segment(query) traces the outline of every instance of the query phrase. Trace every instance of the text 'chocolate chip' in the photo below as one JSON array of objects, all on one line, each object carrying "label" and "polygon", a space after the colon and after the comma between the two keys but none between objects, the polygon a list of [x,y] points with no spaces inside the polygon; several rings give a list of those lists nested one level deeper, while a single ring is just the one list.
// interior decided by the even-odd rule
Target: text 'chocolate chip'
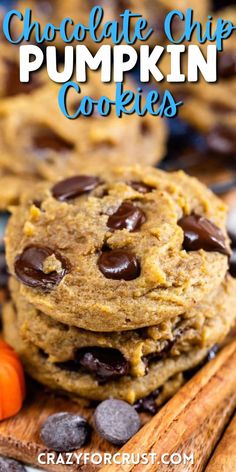
[{"label": "text 'chocolate chip'", "polygon": [[78,175],[80,176],[75,176],[64,180],[56,184],[52,189],[52,194],[54,198],[61,201],[65,201],[79,196],[83,194],[88,193],[95,189],[100,183],[99,178],[92,176]]},{"label": "text 'chocolate chip'", "polygon": [[126,229],[132,232],[139,229],[144,222],[146,221],[146,217],[144,213],[141,209],[130,202],[123,202],[116,212],[108,218],[107,226],[112,230],[119,230]]},{"label": "text 'chocolate chip'", "polygon": [[48,448],[52,449],[57,452],[63,452],[72,451],[81,447],[89,440],[91,429],[87,421],[82,417],[78,415],[66,412],[62,412],[49,416],[43,425],[41,429],[40,436],[43,442]]},{"label": "text 'chocolate chip'", "polygon": [[94,417],[95,427],[98,433],[106,440],[115,445],[120,446],[126,443],[140,428],[140,418],[134,407],[123,401],[114,399],[109,399],[99,404],[95,411]]},{"label": "text 'chocolate chip'", "polygon": [[109,279],[130,281],[139,277],[140,273],[140,265],[135,255],[128,251],[123,249],[114,249],[114,250],[103,252],[100,256],[98,260],[98,267],[105,277]]},{"label": "text 'chocolate chip'", "polygon": [[[70,268],[69,262],[63,257],[51,248],[33,245],[28,247],[15,259],[15,272],[19,280],[28,286],[41,289],[45,291],[51,290],[60,283],[63,278],[68,272]],[[44,273],[44,263],[49,256],[54,256],[59,263],[60,267],[58,271],[54,270],[48,273]]]},{"label": "text 'chocolate chip'", "polygon": [[202,216],[192,214],[192,215],[181,218],[178,223],[184,231],[184,241],[183,246],[186,251],[196,251],[202,249],[209,252],[219,252],[225,255],[229,255],[229,252],[226,246],[225,238],[221,230],[213,223],[209,220]]}]

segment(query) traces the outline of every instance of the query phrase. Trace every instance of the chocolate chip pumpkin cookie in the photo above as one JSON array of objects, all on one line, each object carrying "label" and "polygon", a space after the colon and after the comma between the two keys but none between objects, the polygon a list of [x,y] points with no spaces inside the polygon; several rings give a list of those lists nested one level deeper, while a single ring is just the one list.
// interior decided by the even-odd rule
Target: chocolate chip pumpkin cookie
[{"label": "chocolate chip pumpkin cookie", "polygon": [[7,258],[11,274],[20,281],[20,293],[33,305],[57,321],[84,329],[101,332],[130,330],[154,325],[183,314],[218,290],[225,277],[228,267],[229,243],[225,229],[226,208],[222,202],[197,181],[180,172],[169,174],[155,169],[136,166],[110,171],[110,175],[79,175],[56,184],[43,184],[30,195],[25,196],[20,207],[13,210],[6,236]]},{"label": "chocolate chip pumpkin cookie", "polygon": [[[18,202],[20,189],[28,180],[32,180],[32,184],[43,179],[54,181],[77,173],[101,171],[112,165],[133,163],[156,164],[165,154],[166,129],[164,121],[159,118],[148,116],[141,118],[136,115],[124,116],[119,120],[113,111],[107,118],[94,113],[90,118],[81,116],[75,120],[69,120],[61,112],[58,105],[59,86],[50,84],[43,87],[26,97],[20,96],[0,102],[0,208],[5,209],[7,204]],[[99,98],[104,95],[115,98],[115,84],[102,84],[98,76],[94,74],[87,83],[81,86],[82,96],[88,95],[94,98]],[[81,97],[74,92],[68,97],[68,106],[70,110],[77,109]],[[11,187],[11,191],[6,193],[4,180],[12,177],[14,183]],[[127,88],[132,88],[133,84],[127,83]],[[11,138],[17,135],[17,140]]]},{"label": "chocolate chip pumpkin cookie", "polygon": [[10,284],[12,299],[15,307],[19,334],[25,342],[29,342],[42,350],[48,357],[48,361],[53,363],[65,370],[72,370],[80,372],[81,368],[97,378],[109,381],[111,377],[119,378],[128,374],[134,377],[145,376],[149,367],[154,361],[158,361],[170,356],[177,357],[182,354],[190,352],[197,347],[210,349],[213,345],[222,343],[236,319],[236,310],[232,309],[235,297],[236,281],[228,276],[214,295],[196,306],[183,315],[169,319],[155,326],[122,332],[99,333],[85,330],[57,322],[43,313],[37,310],[22,297],[19,292],[19,283],[12,278]]},{"label": "chocolate chip pumpkin cookie", "polygon": [[[198,349],[193,349],[190,353],[182,354],[176,358],[172,357],[168,357],[162,360],[152,362],[149,367],[147,374],[143,377],[133,377],[127,373],[119,378],[110,376],[110,380],[104,383],[104,379],[99,379],[84,370],[77,367],[70,368],[67,366],[63,366],[50,362],[44,352],[33,344],[22,340],[17,330],[17,325],[16,314],[12,304],[7,304],[4,310],[4,334],[5,338],[16,350],[19,353],[27,371],[33,378],[53,389],[66,392],[73,396],[84,397],[93,400],[103,400],[110,397],[121,399],[133,403],[155,392],[158,398],[157,388],[162,397],[158,399],[162,401],[166,398],[166,392],[171,397],[183,382],[182,372],[187,371],[193,368],[207,357],[208,352],[206,348]],[[110,356],[108,364],[102,367],[111,373],[112,369],[111,365],[113,360]],[[120,371],[124,368],[122,363],[115,367]],[[97,358],[94,363],[97,364]]]}]

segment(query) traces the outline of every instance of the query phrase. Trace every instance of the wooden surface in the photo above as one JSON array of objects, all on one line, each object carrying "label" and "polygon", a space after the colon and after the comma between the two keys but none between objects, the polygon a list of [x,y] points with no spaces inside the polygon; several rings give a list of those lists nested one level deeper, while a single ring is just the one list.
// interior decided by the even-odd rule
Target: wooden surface
[{"label": "wooden surface", "polygon": [[[40,386],[36,384],[30,384],[25,405],[22,411],[15,417],[0,423],[0,454],[17,459],[23,462],[39,467],[48,471],[54,471],[58,472],[65,471],[84,471],[89,472],[98,469],[94,467],[83,466],[51,465],[44,466],[38,464],[37,458],[39,453],[44,452],[49,452],[45,446],[41,442],[39,436],[40,427],[48,416],[56,412],[66,411],[69,412],[76,412],[87,418],[91,424],[91,417],[93,413],[93,409],[78,404],[65,397],[54,394],[46,391]],[[86,447],[79,450],[79,452],[92,452],[96,451],[105,452],[115,452],[116,449],[103,440],[93,431],[91,443]]]},{"label": "wooden surface", "polygon": [[[142,472],[151,471],[198,472],[203,470],[213,450],[218,439],[226,425],[236,406],[236,341],[224,348],[215,359],[206,366],[154,417],[143,427],[137,435],[122,448],[120,452],[142,453],[155,452],[159,458],[162,453],[183,452],[187,454],[193,452],[195,456],[195,464],[179,465],[174,466],[160,465],[146,465],[134,466],[130,465],[101,467],[103,472],[129,471]],[[68,411],[77,412],[85,416],[90,422],[94,409],[79,405],[66,398],[46,392],[39,386],[32,386],[28,392],[27,401],[23,410],[16,417],[0,423],[0,454],[13,457],[27,463],[38,466],[37,459],[38,454],[47,450],[40,440],[39,433],[41,424],[50,414],[61,411]],[[93,432],[91,444],[78,452],[113,452],[117,450]],[[91,472],[99,468],[95,466],[81,465],[48,465],[43,468],[49,471],[82,471]],[[228,435],[232,434],[229,429]]]}]

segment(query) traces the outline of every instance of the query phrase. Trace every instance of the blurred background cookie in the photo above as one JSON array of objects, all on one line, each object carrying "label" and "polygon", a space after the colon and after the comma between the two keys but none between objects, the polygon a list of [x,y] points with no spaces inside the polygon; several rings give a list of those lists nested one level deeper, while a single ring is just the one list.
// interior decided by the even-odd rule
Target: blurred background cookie
[{"label": "blurred background cookie", "polygon": [[[77,119],[71,121],[63,115],[58,106],[58,98],[59,87],[51,83],[28,95],[21,95],[0,101],[0,208],[5,210],[8,205],[17,202],[22,186],[44,179],[52,181],[78,173],[97,171],[101,172],[112,165],[138,163],[155,165],[164,157],[166,150],[167,131],[165,121],[159,118],[147,115],[141,119],[135,114],[117,119],[114,109],[105,119],[95,112],[90,118],[81,116]],[[68,99],[68,107],[71,113],[75,112],[83,97],[87,95],[97,99],[104,95],[114,99],[115,95],[115,84],[102,84],[97,75],[93,73],[88,83],[81,85],[81,94],[71,93]],[[131,80],[125,84],[127,89],[134,88],[135,84]],[[5,183],[12,181],[10,187]],[[17,140],[11,138],[17,135]]]}]

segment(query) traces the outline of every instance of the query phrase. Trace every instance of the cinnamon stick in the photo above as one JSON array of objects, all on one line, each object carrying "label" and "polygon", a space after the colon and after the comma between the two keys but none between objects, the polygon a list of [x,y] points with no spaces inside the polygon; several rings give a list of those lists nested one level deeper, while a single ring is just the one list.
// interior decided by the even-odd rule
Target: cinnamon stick
[{"label": "cinnamon stick", "polygon": [[213,456],[208,465],[205,472],[236,472],[236,415],[235,415],[229,426],[226,431]]},{"label": "cinnamon stick", "polygon": [[[215,359],[208,364],[171,399],[149,423],[144,426],[119,452],[123,453],[134,454],[152,453],[156,454],[157,459],[155,463],[141,464],[133,465],[132,461],[128,464],[120,465],[116,464],[104,466],[100,471],[105,472],[135,472],[174,472],[199,472],[203,471],[214,448],[236,406],[236,340],[220,352]],[[169,459],[173,453],[189,456],[193,453],[194,463],[187,462],[174,465],[161,463],[163,454],[169,454]]]}]

